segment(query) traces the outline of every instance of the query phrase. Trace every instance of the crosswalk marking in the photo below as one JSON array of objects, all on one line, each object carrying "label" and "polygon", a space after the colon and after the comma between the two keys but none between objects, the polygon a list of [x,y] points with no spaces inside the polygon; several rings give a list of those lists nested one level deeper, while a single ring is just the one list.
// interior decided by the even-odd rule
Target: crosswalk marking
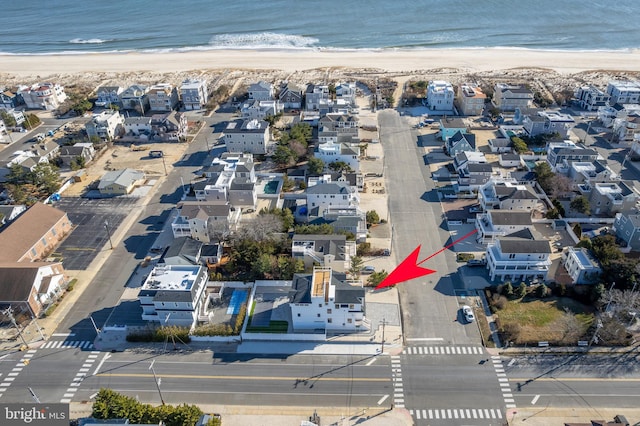
[{"label": "crosswalk marking", "polygon": [[500,419],[504,418],[500,409],[453,409],[433,409],[409,410],[410,414],[419,420],[423,419]]},{"label": "crosswalk marking", "polygon": [[484,348],[476,346],[425,346],[427,347],[419,346],[409,346],[404,349],[402,353],[406,355],[480,355],[484,354]]},{"label": "crosswalk marking", "polygon": [[90,341],[49,341],[41,346],[41,349],[66,349],[70,348],[87,349],[92,349],[94,344]]}]

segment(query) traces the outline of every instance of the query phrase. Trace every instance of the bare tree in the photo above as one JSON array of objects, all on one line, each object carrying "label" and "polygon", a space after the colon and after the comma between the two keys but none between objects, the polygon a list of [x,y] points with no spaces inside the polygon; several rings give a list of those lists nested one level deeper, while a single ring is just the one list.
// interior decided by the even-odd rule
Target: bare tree
[{"label": "bare tree", "polygon": [[563,196],[567,193],[571,192],[572,186],[571,180],[566,176],[559,174],[555,174],[551,180],[552,191],[551,192],[551,198],[559,198]]},{"label": "bare tree", "polygon": [[235,237],[237,239],[249,239],[257,241],[262,241],[272,239],[274,238],[274,234],[280,233],[282,228],[282,219],[276,215],[272,214],[261,214],[246,223],[236,232]]}]

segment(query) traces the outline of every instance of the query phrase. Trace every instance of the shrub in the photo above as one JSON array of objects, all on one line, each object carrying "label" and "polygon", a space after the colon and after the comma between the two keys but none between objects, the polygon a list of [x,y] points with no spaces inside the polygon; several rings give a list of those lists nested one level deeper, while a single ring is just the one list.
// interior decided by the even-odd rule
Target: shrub
[{"label": "shrub", "polygon": [[505,281],[503,288],[503,292],[502,294],[506,296],[508,298],[512,298],[514,294],[514,291],[513,286],[511,282],[507,281],[506,283]]},{"label": "shrub", "polygon": [[458,262],[466,262],[475,258],[475,257],[473,254],[469,253],[458,253],[456,257]]},{"label": "shrub", "polygon": [[536,288],[536,296],[539,298],[543,298],[547,297],[550,293],[549,287],[548,287],[544,284],[539,284]]},{"label": "shrub", "polygon": [[516,296],[518,298],[524,298],[527,293],[527,285],[523,282],[521,282],[517,289]]},{"label": "shrub", "polygon": [[369,242],[365,242],[360,244],[357,246],[357,256],[364,256],[368,255],[371,251],[371,245]]},{"label": "shrub", "polygon": [[496,293],[493,293],[491,301],[491,305],[495,307],[497,310],[501,310],[505,308],[508,302],[507,298],[506,297]]}]

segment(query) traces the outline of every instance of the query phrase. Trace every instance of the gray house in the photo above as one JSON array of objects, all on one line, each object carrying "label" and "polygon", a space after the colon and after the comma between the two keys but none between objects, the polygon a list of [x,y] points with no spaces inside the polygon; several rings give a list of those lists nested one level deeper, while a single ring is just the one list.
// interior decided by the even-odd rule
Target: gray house
[{"label": "gray house", "polygon": [[169,247],[164,252],[158,261],[158,264],[163,265],[196,265],[200,263],[201,250],[203,245],[203,243],[188,237],[180,237],[174,239]]},{"label": "gray house", "polygon": [[464,151],[476,151],[476,139],[474,134],[470,133],[464,133],[458,130],[456,133],[445,141],[445,145],[446,151],[449,156],[453,157],[457,154]]},{"label": "gray house", "polygon": [[617,214],[613,226],[617,237],[626,242],[627,246],[632,248],[630,249],[634,251],[640,251],[640,214],[623,213],[625,214]]},{"label": "gray house", "polygon": [[296,85],[291,83],[287,83],[282,89],[278,97],[280,102],[285,109],[301,109],[303,100],[303,89]]}]

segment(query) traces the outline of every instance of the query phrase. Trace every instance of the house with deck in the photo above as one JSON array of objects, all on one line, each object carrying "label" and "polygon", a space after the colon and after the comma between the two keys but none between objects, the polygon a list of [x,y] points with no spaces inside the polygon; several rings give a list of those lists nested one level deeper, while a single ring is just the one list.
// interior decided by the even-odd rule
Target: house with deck
[{"label": "house with deck", "polygon": [[228,152],[244,152],[254,154],[266,154],[267,152],[270,139],[270,132],[268,122],[256,119],[248,119],[244,120],[235,120],[228,123],[224,131],[224,141]]},{"label": "house with deck", "polygon": [[513,233],[527,229],[532,230],[533,224],[530,211],[512,210],[488,210],[486,213],[478,214],[475,224],[478,231],[477,241],[484,244],[494,242],[498,237],[502,237]]},{"label": "house with deck", "polygon": [[502,282],[510,281],[515,285],[525,281],[546,281],[551,262],[550,256],[552,252],[550,242],[545,239],[536,239],[529,229],[523,229],[517,232],[498,237],[488,244],[485,256],[490,279]]}]

